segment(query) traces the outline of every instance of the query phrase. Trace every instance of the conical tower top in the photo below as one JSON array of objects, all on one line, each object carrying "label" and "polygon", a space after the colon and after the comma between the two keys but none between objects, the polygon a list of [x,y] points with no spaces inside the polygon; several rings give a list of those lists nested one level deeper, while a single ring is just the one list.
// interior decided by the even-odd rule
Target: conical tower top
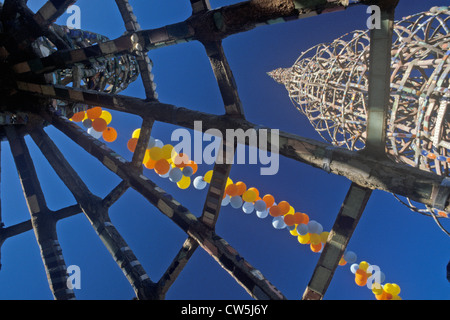
[{"label": "conical tower top", "polygon": [[271,77],[277,82],[284,85],[288,82],[291,77],[292,68],[291,67],[289,68],[279,68],[269,72],[266,73]]}]

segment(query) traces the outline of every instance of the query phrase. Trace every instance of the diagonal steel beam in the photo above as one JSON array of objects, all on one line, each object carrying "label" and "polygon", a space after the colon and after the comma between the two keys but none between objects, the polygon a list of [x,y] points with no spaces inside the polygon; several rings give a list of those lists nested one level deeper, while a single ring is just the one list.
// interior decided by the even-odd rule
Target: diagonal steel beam
[{"label": "diagonal steel beam", "polygon": [[188,237],[184,243],[183,243],[182,247],[166,271],[160,279],[158,283],[160,287],[160,294],[162,300],[165,296],[168,291],[182,271],[187,264],[189,260],[199,246],[198,242],[193,239]]},{"label": "diagonal steel beam", "polygon": [[68,277],[66,264],[63,257],[56,230],[56,221],[47,206],[35,169],[30,153],[23,137],[18,135],[16,129],[11,126],[5,128],[6,133],[18,172],[27,204],[31,217],[31,222],[40,250],[41,255],[46,272],[50,288],[55,299],[67,300],[76,299],[73,290],[68,288],[67,283]]},{"label": "diagonal steel beam", "polygon": [[374,156],[379,157],[386,156],[386,142],[387,122],[389,105],[391,88],[390,87],[391,82],[390,78],[391,74],[391,55],[394,21],[394,8],[388,11],[382,10],[380,20],[380,28],[372,28],[370,32],[370,47],[369,64],[368,87],[368,102],[367,131],[366,146],[364,151]]},{"label": "diagonal steel beam", "polygon": [[248,31],[259,26],[305,18],[327,12],[342,10],[348,6],[348,0],[332,0],[328,1],[318,0],[305,0],[301,1],[287,0],[276,0],[272,1],[262,0],[255,0],[251,1],[245,1],[238,4],[223,7],[192,16],[185,21],[155,29],[147,30],[139,30],[111,41],[81,49],[59,51],[45,58],[20,62],[12,68],[19,74],[31,72],[38,73],[52,72],[58,69],[70,68],[73,64],[86,62],[91,59],[110,54],[116,54],[135,51],[147,51],[184,42],[196,40],[203,42],[217,41],[233,34]]},{"label": "diagonal steel beam", "polygon": [[57,174],[77,200],[84,213],[91,223],[99,237],[127,278],[139,299],[156,299],[157,295],[155,291],[156,286],[151,280],[129,246],[112,223],[109,217],[107,208],[103,207],[101,199],[92,194],[84,183],[62,154],[41,127],[37,126],[30,131],[30,135]]},{"label": "diagonal steel beam", "polygon": [[36,23],[42,28],[48,27],[52,23],[67,10],[67,8],[76,2],[76,0],[49,0],[37,11],[33,18]]},{"label": "diagonal steel beam", "polygon": [[[156,86],[153,80],[154,77],[151,71],[153,64],[147,54],[143,52],[139,52],[141,53],[136,57],[138,64],[140,72],[141,77],[145,91],[147,100],[157,99],[157,94],[155,90]],[[118,7],[125,25],[127,32],[132,33],[141,30],[140,26],[130,4],[128,0],[115,0]]]},{"label": "diagonal steel beam", "polygon": [[264,133],[269,137],[266,149],[292,159],[327,171],[347,178],[351,181],[368,188],[381,190],[407,197],[414,201],[434,207],[437,197],[440,193],[441,210],[450,211],[450,204],[449,200],[450,188],[446,186],[442,176],[388,160],[377,159],[369,155],[331,146],[323,142],[301,137],[297,135],[277,130],[274,133],[274,141],[270,138],[274,130],[269,128],[254,124],[248,121],[227,116],[214,115],[158,102],[147,102],[141,99],[119,95],[113,95],[68,87],[30,84],[18,81],[18,88],[20,92],[31,92],[38,96],[101,106],[119,111],[126,112],[144,117],[151,116],[157,121],[168,123],[196,130],[195,121],[202,121],[201,131],[205,131],[211,128],[215,128],[224,133],[229,129],[233,130],[240,129],[245,130],[254,129],[258,138]]},{"label": "diagonal steel beam", "polygon": [[372,193],[371,189],[364,188],[352,183],[336,219],[312,276],[312,277],[303,295],[303,300],[321,300],[323,297],[331,281],[339,262],[342,257],[350,239],[360,219],[366,205]]},{"label": "diagonal steel beam", "polygon": [[192,213],[146,177],[138,172],[118,154],[94,138],[88,135],[77,125],[52,113],[42,114],[46,120],[106,166],[111,171],[130,183],[131,187],[141,194],[162,213],[170,219],[193,239],[207,252],[253,297],[257,299],[285,299],[281,292],[277,289],[256,269],[241,257],[237,251],[213,231],[196,218]]}]

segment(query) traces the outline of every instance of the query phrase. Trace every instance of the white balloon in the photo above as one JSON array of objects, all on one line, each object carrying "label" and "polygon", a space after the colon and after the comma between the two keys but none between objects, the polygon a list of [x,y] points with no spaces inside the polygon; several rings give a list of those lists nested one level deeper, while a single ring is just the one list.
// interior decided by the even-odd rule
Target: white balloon
[{"label": "white balloon", "polygon": [[242,209],[244,213],[249,214],[253,212],[254,210],[254,204],[251,202],[244,202],[243,206],[242,204]]},{"label": "white balloon", "polygon": [[231,199],[229,195],[225,195],[227,196],[222,200],[221,205],[222,206],[226,206],[230,203],[230,199]]},{"label": "white balloon", "polygon": [[262,211],[257,211],[256,213],[257,217],[263,219],[267,217],[269,213],[269,211],[270,210],[266,209]]},{"label": "white balloon", "polygon": [[164,146],[163,142],[161,140],[157,139],[156,138],[154,142],[155,144],[154,146],[161,148]]},{"label": "white balloon", "polygon": [[307,234],[309,232],[308,227],[306,224],[299,224],[297,227],[297,232],[298,234],[303,236]]},{"label": "white balloon", "polygon": [[93,137],[97,139],[98,139],[102,136],[102,132],[98,132],[91,127],[92,128],[87,129],[87,133],[91,135]]},{"label": "white balloon", "polygon": [[283,229],[287,226],[286,225],[284,222],[284,217],[282,216],[278,216],[273,218],[272,224],[275,229]]},{"label": "white balloon", "polygon": [[353,274],[357,273],[356,272],[359,268],[359,264],[355,263],[351,265],[350,269]]},{"label": "white balloon", "polygon": [[[319,223],[318,222],[314,220],[310,220],[307,225],[308,227],[309,233],[313,233],[320,234],[320,232],[319,232],[321,227]],[[323,228],[322,229],[323,231]]]},{"label": "white balloon", "polygon": [[266,210],[266,203],[262,200],[258,200],[254,203],[254,207],[256,211],[262,211]]},{"label": "white balloon", "polygon": [[243,202],[242,198],[239,196],[232,196],[230,200],[230,204],[233,208],[237,209],[241,207],[243,203]]},{"label": "white balloon", "polygon": [[352,263],[356,262],[357,258],[356,252],[355,254],[353,251],[347,251],[346,253],[345,251],[343,258],[344,256],[344,260],[348,263],[349,263],[353,264]]},{"label": "white balloon", "polygon": [[175,183],[179,182],[182,179],[183,175],[183,174],[180,168],[176,167],[173,167],[169,172],[169,177],[170,181],[174,182]]},{"label": "white balloon", "polygon": [[160,174],[158,175],[162,178],[168,178],[169,176],[170,171],[162,175]]},{"label": "white balloon", "polygon": [[205,188],[207,184],[207,183],[203,178],[203,176],[197,176],[194,180],[193,182],[194,188],[198,189],[196,190],[201,190]]}]

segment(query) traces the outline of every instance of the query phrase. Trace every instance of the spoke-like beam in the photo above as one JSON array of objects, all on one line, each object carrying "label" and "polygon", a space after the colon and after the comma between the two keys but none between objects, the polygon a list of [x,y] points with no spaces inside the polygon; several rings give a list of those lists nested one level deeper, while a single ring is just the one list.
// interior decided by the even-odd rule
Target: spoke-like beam
[{"label": "spoke-like beam", "polygon": [[[147,100],[157,99],[157,94],[155,90],[156,86],[153,80],[154,77],[151,71],[153,63],[145,52],[141,52],[136,58],[138,63],[141,77],[145,91]],[[133,33],[142,29],[140,26],[130,4],[128,0],[115,0],[125,24],[125,27],[128,33]]]},{"label": "spoke-like beam", "polygon": [[218,84],[227,114],[240,117],[244,117],[244,113],[241,101],[238,94],[237,88],[233,74],[226,57],[220,40],[216,42],[212,42],[202,43],[205,47],[213,71]]},{"label": "spoke-like beam", "polygon": [[160,287],[160,293],[162,300],[168,291],[184,268],[195,251],[199,246],[198,242],[197,242],[189,236],[183,244],[182,247],[166,271],[160,279],[158,283]]},{"label": "spoke-like beam", "polygon": [[342,257],[350,239],[357,225],[367,203],[372,193],[372,189],[363,188],[355,184],[351,184],[350,188],[342,205],[317,264],[314,271],[311,279],[303,295],[303,300],[321,300],[323,297],[331,281],[339,262]]},{"label": "spoke-like beam", "polygon": [[255,299],[286,299],[283,295],[256,269],[241,257],[238,252],[212,230],[208,228],[183,206],[146,177],[138,172],[118,154],[94,138],[88,135],[77,125],[54,114],[48,114],[44,117],[59,130],[71,139],[121,178],[129,182],[132,188],[141,194],[161,212],[169,218],[200,245],[206,251]]},{"label": "spoke-like beam", "polygon": [[132,251],[111,221],[108,214],[108,209],[104,207],[101,199],[92,194],[73,168],[70,165],[62,154],[42,128],[37,127],[30,131],[30,135],[49,162],[57,174],[71,192],[77,201],[94,228],[96,232],[118,265],[122,270],[132,286],[138,298],[143,299],[154,299],[158,297],[155,291],[155,285],[150,279],[142,266]]},{"label": "spoke-like beam", "polygon": [[153,118],[144,118],[140,131],[138,140],[132,159],[132,165],[139,169],[142,173],[143,167],[143,161],[148,145],[150,138],[151,132],[154,122]]},{"label": "spoke-like beam", "polygon": [[65,12],[70,5],[74,4],[77,0],[49,0],[37,11],[33,18],[36,23],[42,28],[46,28]]},{"label": "spoke-like beam", "polygon": [[[115,110],[142,116],[154,117],[155,120],[196,130],[195,121],[202,121],[201,131],[205,131],[212,128],[220,130],[224,136],[227,129],[233,130],[240,129],[246,131],[250,129],[254,130],[259,139],[262,133],[267,133],[268,140],[267,149],[287,157],[347,178],[359,185],[372,189],[377,189],[407,197],[414,201],[434,207],[437,195],[444,193],[445,199],[440,201],[442,205],[441,210],[450,211],[450,205],[448,197],[450,190],[445,184],[441,185],[444,178],[435,174],[388,160],[378,160],[372,156],[336,147],[332,147],[327,143],[301,137],[297,135],[279,131],[272,132],[272,129],[253,124],[248,121],[227,116],[219,116],[157,102],[147,102],[141,99],[119,95],[114,95],[60,86],[37,85],[18,82],[19,90],[33,93],[40,96],[101,106]],[[271,139],[272,133],[276,134],[274,140]]]},{"label": "spoke-like beam", "polygon": [[376,157],[386,156],[386,143],[387,121],[391,89],[391,53],[394,22],[394,9],[387,11],[381,11],[381,28],[372,28],[370,32],[370,54],[368,84],[369,82],[368,99],[367,134],[365,151]]},{"label": "spoke-like beam", "polygon": [[148,30],[140,30],[122,37],[96,45],[81,49],[56,52],[48,57],[19,63],[13,67],[18,74],[30,72],[39,73],[52,72],[58,69],[70,68],[73,64],[86,62],[91,59],[110,54],[118,54],[135,50],[144,52],[170,45],[194,40],[198,40],[204,43],[218,41],[230,35],[247,31],[259,26],[309,17],[313,15],[345,9],[348,5],[348,0],[306,0],[302,1],[286,0],[276,0],[272,1],[262,0],[255,0],[251,1],[245,1],[235,5],[226,6],[213,10],[207,11],[201,14],[197,14],[182,22],[156,29]]},{"label": "spoke-like beam", "polygon": [[50,288],[55,299],[62,300],[75,299],[74,291],[66,286],[68,278],[67,269],[58,240],[56,229],[56,222],[47,206],[34,166],[32,159],[27,146],[23,137],[18,135],[15,127],[6,127],[5,130],[19,175],[23,190],[31,217],[31,223],[40,249],[41,255],[46,272]]},{"label": "spoke-like beam", "polygon": [[208,11],[211,9],[210,1],[208,0],[190,0],[191,5],[192,9],[192,15],[194,15],[207,12]]}]

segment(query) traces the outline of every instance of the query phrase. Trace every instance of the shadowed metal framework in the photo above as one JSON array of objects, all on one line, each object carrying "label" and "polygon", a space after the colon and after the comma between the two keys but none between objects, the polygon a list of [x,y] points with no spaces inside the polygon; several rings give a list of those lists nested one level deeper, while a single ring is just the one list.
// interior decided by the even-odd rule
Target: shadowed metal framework
[{"label": "shadowed metal framework", "polygon": [[[71,43],[52,22],[76,1],[50,0],[36,14],[28,9],[24,0],[5,0],[1,11],[2,31],[0,51],[2,73],[1,82],[1,111],[5,115],[0,134],[9,141],[31,217],[30,221],[0,228],[1,243],[14,236],[32,229],[36,235],[54,299],[75,299],[74,292],[66,287],[67,275],[62,250],[58,242],[55,224],[60,220],[80,213],[84,214],[130,283],[139,299],[164,299],[165,295],[199,246],[213,257],[221,267],[255,299],[286,299],[284,295],[220,236],[214,231],[231,165],[221,161],[216,162],[202,212],[196,216],[143,174],[142,162],[154,122],[158,121],[192,129],[195,121],[202,121],[202,130],[218,129],[224,133],[226,129],[249,129],[264,130],[264,136],[270,137],[270,129],[255,125],[246,119],[236,85],[222,45],[222,39],[258,27],[345,9],[351,5],[379,5],[382,10],[382,28],[370,31],[370,41],[377,42],[368,58],[373,69],[381,72],[381,77],[387,77],[390,64],[394,9],[398,1],[365,1],[349,4],[349,0],[252,0],[212,10],[208,0],[190,0],[193,15],[185,21],[156,29],[141,30],[128,0],[115,0],[128,32],[116,39],[90,39],[84,34],[82,43]],[[394,193],[431,206],[438,204],[445,210],[450,210],[448,196],[450,191],[440,175],[375,156],[371,153],[345,149],[280,131],[280,141],[269,141],[268,148],[277,143],[281,155],[349,179],[352,183],[311,279],[302,299],[322,299],[372,191],[376,189]],[[225,115],[214,115],[159,102],[151,70],[153,65],[147,54],[151,50],[187,41],[198,41],[203,44],[223,99]],[[108,210],[128,188],[133,188],[187,234],[186,240],[161,278],[155,281],[150,278],[129,246],[109,218]],[[73,113],[86,106],[98,106],[142,117],[142,128],[134,155],[130,162],[68,120]],[[92,193],[43,129],[45,125],[52,125],[76,143],[122,180],[103,200]],[[77,203],[54,212],[48,210],[24,137],[29,134],[57,174],[73,195]],[[142,99],[116,94],[136,76],[136,64],[142,79],[147,99]],[[379,81],[380,75],[368,73],[368,93],[389,100],[389,81]],[[368,114],[385,114],[387,105],[369,98]],[[375,128],[372,138],[374,145],[365,149],[384,147],[384,128]],[[36,42],[48,41],[52,46],[36,46]],[[227,148],[218,156],[227,157]],[[116,69],[105,72],[113,64]]]}]

